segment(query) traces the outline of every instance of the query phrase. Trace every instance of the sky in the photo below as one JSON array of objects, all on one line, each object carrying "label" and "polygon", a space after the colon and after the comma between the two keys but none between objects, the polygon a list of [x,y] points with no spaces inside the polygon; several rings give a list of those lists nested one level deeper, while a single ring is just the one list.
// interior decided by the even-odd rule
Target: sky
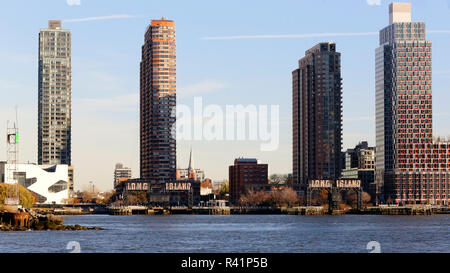
[{"label": "sky", "polygon": [[[152,19],[168,18],[175,21],[177,42],[177,105],[194,106],[194,98],[201,98],[204,105],[217,105],[225,110],[227,105],[279,106],[279,115],[279,146],[273,151],[261,151],[261,140],[192,140],[177,140],[177,168],[187,168],[190,148],[194,149],[195,167],[203,169],[208,177],[217,180],[228,179],[228,167],[238,157],[251,157],[269,165],[269,173],[292,173],[292,71],[298,67],[298,61],[308,49],[320,42],[334,41],[342,55],[343,101],[343,149],[354,147],[359,142],[364,140],[375,146],[375,86],[374,57],[378,42],[377,32],[388,25],[388,0],[339,0],[290,1],[242,0],[214,1],[193,0],[189,1],[111,0],[19,0],[2,2],[0,13],[0,132],[6,132],[6,121],[15,119],[15,106],[18,106],[19,126],[21,141],[19,148],[19,161],[37,163],[38,33],[41,28],[46,28],[50,19],[63,19],[63,28],[72,31],[72,163],[75,168],[75,190],[84,190],[91,180],[99,190],[112,190],[114,165],[119,162],[132,169],[134,177],[139,177],[139,66],[145,31]],[[450,57],[448,50],[450,43],[450,0],[412,1],[412,21],[426,21],[427,39],[433,41],[433,135],[450,136],[450,111],[447,104],[450,99]],[[0,160],[6,160],[6,144],[0,141]]]}]

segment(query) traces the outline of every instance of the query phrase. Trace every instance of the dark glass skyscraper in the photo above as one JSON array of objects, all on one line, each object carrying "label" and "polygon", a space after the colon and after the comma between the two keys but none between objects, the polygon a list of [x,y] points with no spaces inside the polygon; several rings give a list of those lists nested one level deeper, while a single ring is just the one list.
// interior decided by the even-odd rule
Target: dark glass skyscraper
[{"label": "dark glass skyscraper", "polygon": [[168,182],[176,179],[176,148],[175,129],[176,115],[175,111],[176,103],[176,51],[175,28],[174,21],[163,19],[159,20],[153,20],[145,33],[145,42],[142,48],[142,58],[140,68],[140,170],[141,178],[151,180],[157,182]]},{"label": "dark glass skyscraper", "polygon": [[293,178],[295,184],[304,187],[310,179],[336,179],[340,177],[341,171],[342,125],[342,94],[340,61],[341,55],[337,52],[335,43],[321,43],[306,51],[305,57],[299,60],[299,68],[293,71]]}]

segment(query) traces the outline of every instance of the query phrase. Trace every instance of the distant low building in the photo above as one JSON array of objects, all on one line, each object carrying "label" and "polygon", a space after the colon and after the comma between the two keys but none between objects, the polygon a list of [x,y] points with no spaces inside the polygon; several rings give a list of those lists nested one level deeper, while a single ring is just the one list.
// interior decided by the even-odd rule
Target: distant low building
[{"label": "distant low building", "polygon": [[220,180],[214,180],[212,183],[214,193],[215,192],[216,192],[220,191],[224,184],[228,184],[228,181],[227,180],[223,180],[219,181]]},{"label": "distant low building", "polygon": [[[11,184],[17,183],[28,189],[33,194],[37,197],[37,203],[46,204],[62,204],[66,202],[69,197],[70,179],[70,169],[68,165],[46,165],[24,164],[8,164],[5,162],[0,162],[0,182]],[[14,179],[9,179],[10,177]]]},{"label": "distant low building", "polygon": [[189,159],[188,168],[184,169],[177,169],[176,172],[176,179],[179,180],[193,179],[201,181],[205,181],[205,174],[203,170],[194,167],[194,160],[193,151],[191,148]]},{"label": "distant low building", "polygon": [[353,149],[349,149],[343,153],[343,158],[345,158],[345,163],[344,167],[342,171],[342,179],[357,179],[361,180],[361,185],[364,191],[370,194],[373,202],[375,201],[376,195],[376,188],[374,183],[375,167],[375,147],[369,147],[367,142],[363,141],[357,145]]},{"label": "distant low building", "polygon": [[130,195],[137,193],[145,193],[145,202],[147,205],[158,206],[191,206],[199,204],[201,199],[200,191],[200,181],[191,179],[162,182],[152,181],[144,179],[128,179],[120,182],[116,185],[115,190],[116,194],[114,198],[115,201],[120,200],[127,201]]},{"label": "distant low building", "polygon": [[208,178],[201,182],[200,193],[200,195],[203,196],[209,195],[213,193],[213,188],[212,184],[211,179]]},{"label": "distant low building", "polygon": [[262,189],[267,187],[270,188],[270,186],[268,183],[268,164],[258,164],[257,159],[249,158],[239,158],[234,160],[234,165],[229,167],[230,198],[231,203],[236,204],[239,202],[241,196],[247,193],[251,189],[255,190]]},{"label": "distant low building", "polygon": [[117,183],[124,180],[131,179],[132,177],[132,171],[130,168],[124,167],[122,163],[117,163],[115,167],[114,174],[114,187],[116,187]]},{"label": "distant low building", "polygon": [[[177,174],[176,176],[177,180],[185,180],[190,178],[189,175],[189,170],[187,169],[177,169]],[[201,181],[205,180],[205,174],[203,170],[199,169],[194,169],[194,179]]]}]

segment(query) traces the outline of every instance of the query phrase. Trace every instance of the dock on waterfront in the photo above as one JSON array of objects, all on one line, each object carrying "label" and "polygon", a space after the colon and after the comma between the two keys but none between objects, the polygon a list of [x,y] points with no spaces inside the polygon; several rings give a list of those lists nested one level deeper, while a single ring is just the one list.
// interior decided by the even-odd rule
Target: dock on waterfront
[{"label": "dock on waterfront", "polygon": [[384,205],[380,206],[363,208],[363,209],[359,211],[352,211],[349,213],[354,214],[379,215],[427,215],[446,214],[450,214],[450,207],[434,206],[429,205],[427,206],[420,206],[416,205],[406,206],[391,206]]},{"label": "dock on waterfront", "polygon": [[[124,215],[173,215],[177,214],[192,215],[238,215],[242,214],[291,215],[330,215],[329,211],[321,206],[282,207],[225,207],[221,206],[213,207],[200,206],[191,208],[184,206],[152,207],[141,205],[143,206],[98,206],[85,205],[81,206],[65,207],[32,208],[37,212],[43,214],[66,215],[95,214]],[[400,206],[394,205],[379,205],[381,206],[366,207],[359,210],[355,209],[337,210],[333,211],[331,215],[358,214],[361,215],[425,215],[450,214],[450,207],[441,206],[421,205]]]}]

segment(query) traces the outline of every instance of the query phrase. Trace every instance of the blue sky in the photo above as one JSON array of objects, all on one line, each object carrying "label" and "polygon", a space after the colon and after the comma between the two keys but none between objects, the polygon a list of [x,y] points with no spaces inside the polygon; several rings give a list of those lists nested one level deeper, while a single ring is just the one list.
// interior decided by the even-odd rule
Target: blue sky
[{"label": "blue sky", "polygon": [[[280,105],[280,147],[274,152],[260,152],[258,141],[179,141],[177,147],[178,167],[187,167],[190,145],[194,150],[196,167],[204,169],[207,176],[216,179],[228,178],[228,165],[238,156],[255,157],[268,164],[270,173],[290,173],[292,169],[291,140],[291,73],[306,50],[322,41],[334,41],[342,55],[342,68],[344,103],[344,132],[343,141],[345,150],[363,139],[374,145],[375,126],[374,121],[374,52],[379,43],[377,35],[353,35],[292,38],[276,35],[287,35],[377,32],[388,24],[388,1],[367,0],[269,1],[259,0],[199,1],[158,1],[48,0],[30,1],[3,1],[0,11],[0,108],[0,131],[5,131],[6,119],[14,119],[14,106],[18,104],[21,134],[20,161],[37,162],[37,65],[39,28],[46,28],[48,19],[64,19],[63,28],[72,30],[72,64],[73,68],[72,107],[73,130],[72,135],[72,161],[76,169],[75,176],[76,189],[81,189],[92,180],[102,191],[112,188],[113,167],[117,161],[132,168],[135,176],[139,176],[139,109],[138,105],[140,53],[146,27],[152,19],[168,18],[175,21],[177,34],[177,70],[178,104],[192,105],[194,96],[201,96],[204,104],[233,105]],[[433,42],[433,119],[435,135],[450,135],[450,111],[448,107],[450,83],[450,57],[448,50],[450,43],[450,1],[444,0],[412,1],[412,21],[425,21],[429,32],[426,37]],[[225,37],[246,35],[246,39],[205,39],[212,37]],[[0,145],[0,160],[7,158],[3,141]],[[254,35],[266,35],[256,40]]]}]

